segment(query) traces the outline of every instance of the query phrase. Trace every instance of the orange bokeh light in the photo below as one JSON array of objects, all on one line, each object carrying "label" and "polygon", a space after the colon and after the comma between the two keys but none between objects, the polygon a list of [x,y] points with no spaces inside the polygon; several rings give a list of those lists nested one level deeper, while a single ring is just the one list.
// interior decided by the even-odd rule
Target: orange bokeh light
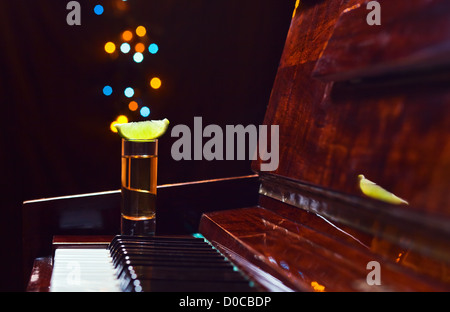
[{"label": "orange bokeh light", "polygon": [[143,26],[138,26],[136,29],[136,34],[141,37],[145,36],[147,31],[146,32],[146,28]]},{"label": "orange bokeh light", "polygon": [[145,50],[145,45],[142,43],[137,43],[135,46],[135,51],[138,52],[143,53]]},{"label": "orange bokeh light", "polygon": [[133,36],[133,33],[131,31],[127,30],[123,32],[122,35],[123,40],[128,41],[132,40]]},{"label": "orange bokeh light", "polygon": [[128,104],[128,108],[132,111],[136,111],[138,108],[138,103],[136,101],[132,101]]}]

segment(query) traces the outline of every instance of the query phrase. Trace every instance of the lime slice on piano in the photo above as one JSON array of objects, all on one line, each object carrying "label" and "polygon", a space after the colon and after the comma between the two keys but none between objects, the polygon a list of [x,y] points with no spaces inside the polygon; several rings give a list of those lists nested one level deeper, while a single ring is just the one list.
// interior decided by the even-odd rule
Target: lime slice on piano
[{"label": "lime slice on piano", "polygon": [[118,124],[114,125],[118,131],[118,134],[123,138],[130,140],[151,140],[156,139],[160,137],[165,133],[167,129],[170,121],[166,118],[162,120],[150,120],[137,122],[133,122]]}]

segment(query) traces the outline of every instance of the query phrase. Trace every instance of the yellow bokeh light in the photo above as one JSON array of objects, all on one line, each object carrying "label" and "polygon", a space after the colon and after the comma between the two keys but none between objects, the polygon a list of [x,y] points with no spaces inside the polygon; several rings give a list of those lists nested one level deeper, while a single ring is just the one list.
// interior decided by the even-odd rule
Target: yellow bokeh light
[{"label": "yellow bokeh light", "polygon": [[131,101],[128,105],[129,109],[132,111],[136,111],[138,108],[138,103],[135,101]]},{"label": "yellow bokeh light", "polygon": [[150,86],[154,89],[156,89],[160,88],[162,83],[161,84],[161,80],[157,77],[153,77],[155,78],[152,78],[150,82]]},{"label": "yellow bokeh light", "polygon": [[110,130],[115,133],[117,133],[117,129],[113,126],[118,123],[117,120],[112,122],[111,122],[110,126]]},{"label": "yellow bokeh light", "polygon": [[117,130],[114,126],[115,124],[126,123],[128,122],[128,120],[127,116],[123,115],[119,115],[116,120],[110,123],[110,130],[115,133],[117,132]]},{"label": "yellow bokeh light", "polygon": [[104,47],[105,51],[110,54],[114,52],[116,49],[116,47],[114,43],[112,42],[107,42]]},{"label": "yellow bokeh light", "polygon": [[128,41],[132,40],[133,36],[133,33],[131,31],[127,30],[123,32],[122,35],[123,40]]},{"label": "yellow bokeh light", "polygon": [[127,116],[123,115],[119,115],[121,116],[118,116],[117,121],[119,123],[127,123],[128,121],[128,120]]},{"label": "yellow bokeh light", "polygon": [[137,43],[135,46],[135,51],[138,52],[143,53],[145,50],[145,45],[142,43]]},{"label": "yellow bokeh light", "polygon": [[143,26],[138,26],[136,29],[136,34],[141,37],[142,37],[146,35],[146,28]]}]

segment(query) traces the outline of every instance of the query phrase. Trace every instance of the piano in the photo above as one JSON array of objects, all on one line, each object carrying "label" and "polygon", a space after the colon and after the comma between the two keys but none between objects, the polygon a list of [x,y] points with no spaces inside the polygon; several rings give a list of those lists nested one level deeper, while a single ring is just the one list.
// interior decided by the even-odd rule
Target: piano
[{"label": "piano", "polygon": [[[119,236],[120,190],[27,201],[23,203],[23,248],[24,282],[28,291],[231,291],[370,291],[450,291],[450,19],[450,3],[446,0],[417,0],[404,2],[380,0],[381,25],[369,25],[367,17],[372,11],[363,0],[333,0],[323,1],[303,0],[297,2],[264,119],[264,125],[279,125],[279,167],[273,171],[261,171],[262,158],[252,161],[253,175],[162,185],[158,186],[158,223],[155,238]],[[364,194],[358,182],[360,174],[405,200],[408,204],[393,204]]]}]

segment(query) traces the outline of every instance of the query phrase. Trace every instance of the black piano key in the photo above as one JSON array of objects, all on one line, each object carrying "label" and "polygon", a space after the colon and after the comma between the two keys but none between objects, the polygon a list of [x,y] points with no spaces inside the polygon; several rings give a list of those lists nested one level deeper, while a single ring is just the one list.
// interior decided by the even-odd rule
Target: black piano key
[{"label": "black piano key", "polygon": [[127,291],[255,291],[248,279],[239,272],[236,267],[206,241],[200,237],[161,237],[157,236],[149,237],[116,236],[109,246],[112,259],[122,290]]},{"label": "black piano key", "polygon": [[146,279],[153,280],[185,280],[208,281],[212,281],[219,280],[229,282],[235,281],[240,282],[244,280],[244,278],[241,273],[233,269],[216,267],[212,268],[198,267],[187,267],[182,268],[178,267],[158,267],[140,266],[136,266],[129,270],[129,272],[142,280]]}]

